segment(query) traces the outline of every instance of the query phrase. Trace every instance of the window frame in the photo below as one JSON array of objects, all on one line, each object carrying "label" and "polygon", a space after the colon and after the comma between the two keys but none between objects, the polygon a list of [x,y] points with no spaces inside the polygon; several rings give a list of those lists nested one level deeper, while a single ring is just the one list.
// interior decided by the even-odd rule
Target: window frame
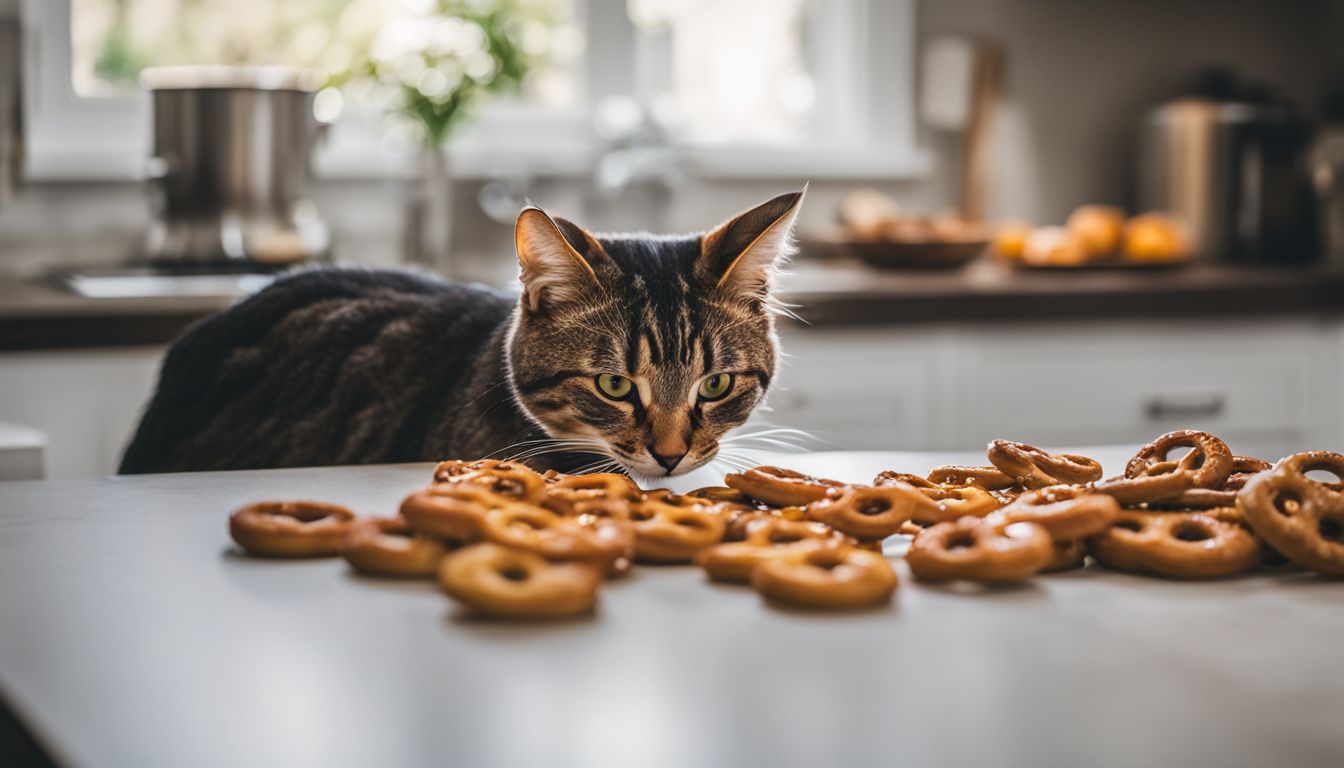
[{"label": "window frame", "polygon": [[[826,0],[824,13],[815,13],[819,89],[827,89],[832,124],[828,140],[787,147],[739,146],[678,146],[674,148],[689,175],[710,179],[829,178],[912,178],[929,172],[931,159],[916,143],[914,0]],[[117,97],[79,97],[71,85],[71,0],[22,0],[25,132],[28,151],[26,174],[31,180],[143,180],[150,149],[150,104],[147,94]],[[448,145],[449,164],[458,178],[487,178],[503,173],[532,173],[576,177],[589,176],[603,148],[588,124],[589,108],[604,96],[638,93],[634,63],[641,54],[639,37],[625,12],[625,0],[585,0],[579,4],[586,36],[603,44],[587,46],[579,68],[581,75],[576,107],[561,110],[513,103],[488,104]],[[329,179],[367,179],[411,176],[416,166],[411,157],[389,160],[369,119],[339,119],[315,157],[316,175]]]}]

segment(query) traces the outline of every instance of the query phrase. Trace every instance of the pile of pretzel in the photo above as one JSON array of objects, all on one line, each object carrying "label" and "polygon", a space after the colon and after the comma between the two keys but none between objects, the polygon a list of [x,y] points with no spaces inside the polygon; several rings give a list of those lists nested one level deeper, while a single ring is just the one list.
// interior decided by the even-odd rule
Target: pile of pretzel
[{"label": "pile of pretzel", "polygon": [[[1290,561],[1322,573],[1344,576],[1344,488],[1310,479],[1306,473],[1322,468],[1344,478],[1344,456],[1323,452],[1298,453],[1275,464],[1233,455],[1223,441],[1205,432],[1172,432],[1140,450],[1119,477],[1103,480],[1100,464],[1086,456],[1050,454],[1025,444],[1000,440],[989,444],[987,467],[939,467],[926,476],[883,471],[871,485],[851,485],[774,467],[760,467],[725,477],[725,484],[681,494],[640,488],[625,475],[540,473],[516,462],[444,461],[435,468],[432,484],[407,496],[395,518],[358,518],[345,507],[315,502],[262,502],[239,509],[230,519],[230,535],[248,553],[276,557],[342,556],[358,571],[383,577],[436,578],[441,590],[477,614],[505,618],[555,618],[592,612],[602,580],[625,574],[634,563],[697,564],[715,581],[748,583],[771,602],[818,608],[852,608],[886,603],[897,587],[897,574],[882,553],[882,542],[895,534],[912,537],[905,559],[916,578],[931,581],[1011,582],[1040,573],[1081,567],[1089,554],[1104,566],[1177,578],[1222,578],[1264,564]],[[1176,461],[1167,456],[1182,446],[1191,450]]]},{"label": "pile of pretzel", "polygon": [[[938,467],[925,478],[884,471],[874,482],[917,490],[936,503],[917,506],[911,520],[923,526],[913,539],[905,558],[915,577],[935,581],[962,579],[980,581],[1018,580],[1036,573],[1082,568],[1088,555],[1107,568],[1174,578],[1197,579],[1233,576],[1259,566],[1295,564],[1326,575],[1344,576],[1344,486],[1310,479],[1307,473],[1320,469],[1344,479],[1344,455],[1320,451],[1298,452],[1272,465],[1261,459],[1234,455],[1223,440],[1207,432],[1186,430],[1167,433],[1138,451],[1119,476],[1103,480],[1100,464],[1085,455],[1053,455],[1021,443],[997,439],[988,446],[989,467]],[[1169,458],[1176,449],[1190,449],[1177,459]]]}]

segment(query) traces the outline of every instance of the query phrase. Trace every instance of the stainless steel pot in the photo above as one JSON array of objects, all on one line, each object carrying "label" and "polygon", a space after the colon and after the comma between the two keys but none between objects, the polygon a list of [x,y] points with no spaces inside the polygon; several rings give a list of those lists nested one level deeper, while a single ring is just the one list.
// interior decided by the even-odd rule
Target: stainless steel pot
[{"label": "stainless steel pot", "polygon": [[314,90],[321,76],[302,70],[267,67],[168,67],[146,69],[141,83],[153,93],[153,153],[148,170],[154,219],[147,242],[150,261],[162,264],[285,264],[329,255],[330,235],[309,196],[311,155],[322,127],[313,114]]},{"label": "stainless steel pot", "polygon": [[1197,250],[1206,257],[1230,261],[1303,261],[1317,258],[1312,209],[1313,204],[1304,156],[1311,138],[1307,127],[1292,111],[1280,105],[1189,97],[1166,103],[1151,111],[1144,123],[1140,139],[1138,193],[1141,210],[1165,210],[1177,214],[1189,225]]}]

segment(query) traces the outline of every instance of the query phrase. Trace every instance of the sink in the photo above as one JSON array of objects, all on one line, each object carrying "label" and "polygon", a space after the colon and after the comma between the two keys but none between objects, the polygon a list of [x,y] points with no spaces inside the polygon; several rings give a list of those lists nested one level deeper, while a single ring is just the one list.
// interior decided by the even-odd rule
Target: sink
[{"label": "sink", "polygon": [[122,267],[117,268],[79,269],[58,273],[53,276],[58,283],[73,293],[90,299],[114,299],[204,297],[236,298],[259,291],[275,279],[276,274],[272,272],[225,272],[179,271],[150,267]]}]

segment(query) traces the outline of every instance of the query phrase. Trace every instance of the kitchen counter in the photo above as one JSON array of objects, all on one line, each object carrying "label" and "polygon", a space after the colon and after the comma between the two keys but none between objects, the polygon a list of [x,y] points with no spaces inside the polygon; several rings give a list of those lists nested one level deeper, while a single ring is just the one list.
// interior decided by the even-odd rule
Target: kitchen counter
[{"label": "kitchen counter", "polygon": [[[905,572],[894,604],[880,610],[832,615],[768,607],[748,588],[711,585],[691,567],[639,567],[630,577],[606,584],[597,617],[559,624],[511,625],[466,618],[428,583],[394,583],[354,576],[337,560],[278,562],[242,557],[226,537],[226,513],[243,502],[270,497],[314,497],[347,503],[363,514],[390,514],[404,493],[428,479],[428,465],[146,476],[0,485],[0,696],[54,760],[71,765],[125,766],[610,765],[839,765],[872,764],[1051,766],[1244,765],[1337,766],[1344,749],[1344,690],[1337,673],[1344,583],[1289,570],[1212,583],[1178,583],[1088,568],[999,589],[919,585]],[[974,454],[820,453],[768,459],[847,480],[867,480],[881,467],[923,471],[935,463],[974,461]],[[1116,471],[1130,449],[1089,451]]]},{"label": "kitchen counter", "polygon": [[[1344,313],[1344,267],[1330,266],[1268,268],[1205,264],[1182,269],[1089,270],[1074,272],[1015,271],[984,260],[961,270],[928,272],[876,270],[857,262],[800,259],[781,283],[781,298],[812,325],[899,324],[991,320],[1045,320],[1071,318],[1148,318],[1206,316],[1252,316]],[[159,297],[144,299],[87,299],[50,284],[0,276],[0,350],[165,344],[191,322],[231,304],[232,296]]]}]

